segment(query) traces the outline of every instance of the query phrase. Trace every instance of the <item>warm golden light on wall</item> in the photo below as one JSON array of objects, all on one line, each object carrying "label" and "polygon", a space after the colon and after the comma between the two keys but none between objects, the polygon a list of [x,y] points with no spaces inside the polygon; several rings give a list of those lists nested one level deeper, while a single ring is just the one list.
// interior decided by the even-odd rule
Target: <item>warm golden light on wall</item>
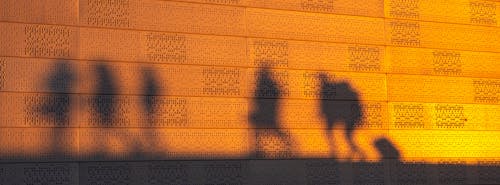
[{"label": "warm golden light on wall", "polygon": [[421,164],[430,165],[453,164],[479,167],[492,164],[497,168],[500,160],[500,2],[489,0],[287,0],[52,0],[28,1],[2,0],[0,6],[0,164],[24,162],[55,162],[78,163],[101,161],[259,160],[263,159],[286,160],[330,159],[341,164],[357,165],[374,164]]}]

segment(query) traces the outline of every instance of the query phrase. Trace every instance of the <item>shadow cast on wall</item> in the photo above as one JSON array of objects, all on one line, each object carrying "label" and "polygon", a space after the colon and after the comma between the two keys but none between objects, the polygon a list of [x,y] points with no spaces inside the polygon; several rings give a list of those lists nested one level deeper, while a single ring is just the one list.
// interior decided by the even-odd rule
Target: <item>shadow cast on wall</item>
[{"label": "shadow cast on wall", "polygon": [[102,61],[95,66],[95,72],[96,78],[95,95],[93,98],[92,108],[91,109],[97,118],[98,122],[97,126],[106,127],[115,125],[117,121],[116,118],[120,116],[116,111],[118,110],[118,99],[117,95],[119,91],[116,83],[117,79],[109,68]]},{"label": "shadow cast on wall", "polygon": [[[68,61],[61,60],[54,64],[55,70],[49,75],[45,83],[50,93],[50,98],[46,98],[38,105],[33,105],[32,112],[44,120],[50,122],[53,128],[52,149],[48,152],[50,157],[45,159],[52,161],[59,161],[78,160],[80,156],[73,156],[72,151],[68,151],[68,146],[62,146],[61,142],[67,139],[64,134],[60,134],[60,131],[65,131],[65,128],[79,126],[69,122],[76,120],[71,117],[71,108],[78,108],[77,101],[78,95],[74,95],[73,92],[77,87],[76,70]],[[118,78],[106,63],[108,61],[97,61],[91,71],[95,74],[94,89],[93,94],[87,99],[80,99],[87,102],[84,106],[88,106],[92,117],[90,120],[85,120],[88,128],[127,128],[128,123],[126,119],[120,119],[123,115],[124,111],[120,101],[125,95],[121,95],[118,85]],[[140,127],[148,127],[153,128],[142,130],[144,134],[152,135],[156,122],[155,118],[157,110],[160,105],[156,101],[161,94],[158,87],[154,69],[147,68],[143,68],[142,71],[144,89],[142,95],[140,95],[140,100],[145,116],[145,125],[137,125]],[[129,143],[131,148],[127,154],[120,160],[142,160],[154,158],[161,159],[161,156],[152,157],[151,152],[143,151],[144,146],[150,145],[150,143],[157,143],[154,136],[150,141],[145,141],[138,138],[130,138],[134,136],[128,136],[125,138],[114,138],[121,140],[137,140]],[[101,147],[107,146],[97,146],[95,151],[84,157],[96,160],[118,160]],[[106,143],[106,135],[96,134],[97,145]],[[23,161],[23,157],[12,157],[18,161]],[[26,162],[33,161],[28,159]]]},{"label": "shadow cast on wall", "polygon": [[[331,81],[326,73],[320,73],[318,76],[320,83],[320,105],[321,115],[326,119],[326,136],[333,154],[335,151],[335,145],[332,138],[335,124],[343,124],[345,138],[352,152],[350,155],[352,159],[356,157],[362,159],[366,157],[362,150],[357,145],[354,141],[353,134],[355,130],[360,124],[362,120],[363,114],[362,104],[359,99],[359,95],[348,83],[344,82],[337,83]],[[346,104],[339,104],[338,101],[334,100],[338,92],[342,93],[343,98],[351,102],[350,106],[346,106]]]},{"label": "shadow cast on wall", "polygon": [[[249,158],[244,160],[212,161],[167,161],[170,159],[160,156],[153,157],[164,161],[139,162],[135,160],[151,159],[151,155],[143,152],[140,145],[158,143],[154,141],[147,141],[135,142],[131,147],[133,152],[117,161],[104,152],[96,151],[91,158],[100,161],[96,166],[101,166],[121,164],[145,164],[149,167],[164,163],[166,167],[153,168],[164,172],[154,173],[164,182],[184,178],[183,183],[194,181],[200,170],[219,170],[217,174],[206,171],[202,173],[211,174],[205,177],[204,182],[231,182],[235,184],[260,184],[264,183],[293,184],[295,179],[302,175],[305,180],[303,184],[344,184],[345,180],[353,184],[384,184],[389,182],[385,179],[388,167],[393,175],[389,180],[392,184],[431,184],[435,182],[452,184],[456,183],[463,184],[468,181],[466,177],[468,172],[473,171],[478,173],[483,169],[487,172],[498,172],[500,166],[479,166],[460,164],[434,164],[406,163],[401,161],[401,153],[388,138],[378,138],[373,144],[383,160],[375,162],[354,161],[342,162],[337,160],[335,154],[329,159],[293,159],[293,138],[284,131],[278,118],[282,99],[282,91],[277,80],[273,77],[271,68],[265,67],[259,68],[254,96],[251,100],[253,105],[253,111],[249,113],[248,121],[256,134],[256,144],[254,153],[248,154]],[[353,133],[361,125],[363,116],[363,105],[360,101],[359,94],[348,82],[333,82],[326,73],[319,73],[317,77],[319,84],[319,105],[320,115],[324,118],[326,127],[325,132],[332,155],[337,147],[332,137],[333,132],[343,132],[350,148],[352,158],[365,159],[365,155],[361,148],[354,142]],[[68,65],[69,61],[57,61],[54,73],[48,75],[46,85],[56,98],[34,106],[33,111],[41,116],[54,121],[55,129],[70,125],[70,114],[74,101],[70,93],[76,86],[75,69]],[[91,98],[92,112],[98,121],[97,127],[115,127],[124,126],[117,120],[121,116],[118,110],[120,96],[117,81],[117,77],[104,60],[96,63],[94,71],[96,78],[94,93]],[[146,116],[146,126],[154,126],[159,104],[157,98],[161,94],[154,68],[143,68],[141,72],[143,81],[143,92],[140,96],[143,112]],[[269,155],[265,150],[261,138],[270,136],[279,138],[283,144],[282,152],[277,155]],[[55,157],[53,161],[66,161],[57,157],[68,155],[63,146],[53,145],[52,150]],[[495,183],[500,182],[499,176],[491,175],[478,182]],[[350,106],[346,106],[338,101],[335,97],[342,97],[342,101],[350,101]],[[59,135],[53,137],[53,144],[65,139]],[[174,172],[182,175],[165,176],[160,174]],[[337,124],[343,125],[344,130],[333,130]],[[278,160],[256,160],[269,158]],[[208,168],[205,164],[215,164]],[[437,176],[433,176],[432,172],[438,172]],[[200,169],[198,163],[205,167]],[[37,162],[28,160],[25,162]],[[144,174],[139,172],[137,176]]]},{"label": "shadow cast on wall", "polygon": [[253,103],[254,111],[249,114],[249,123],[251,123],[252,127],[256,129],[255,133],[256,137],[256,146],[255,157],[260,158],[265,158],[269,157],[264,148],[263,137],[275,136],[284,144],[284,148],[277,156],[273,156],[274,158],[285,157],[291,157],[292,148],[291,144],[290,137],[284,133],[280,127],[280,124],[278,119],[280,110],[279,109],[281,96],[282,92],[279,88],[278,83],[273,78],[269,68],[265,67],[258,71],[257,83],[257,87],[255,89],[254,95],[252,103]]},{"label": "shadow cast on wall", "polygon": [[[282,97],[282,90],[278,81],[274,79],[272,69],[268,67],[262,67],[257,72],[256,86],[252,100],[253,111],[249,113],[248,120],[255,132],[255,152],[248,154],[249,158],[256,158],[260,159],[269,158],[293,158],[293,138],[281,128],[282,124],[278,122]],[[335,143],[332,138],[335,124],[343,124],[345,138],[352,152],[351,158],[365,159],[364,152],[354,143],[353,133],[360,125],[363,115],[362,106],[357,92],[346,82],[339,83],[331,81],[326,73],[318,73],[317,77],[319,82],[319,97],[320,115],[324,117],[326,127],[325,134],[331,150],[332,158],[335,159]],[[97,61],[92,70],[95,76],[94,87],[94,92],[90,97],[89,106],[95,121],[95,127],[110,128],[127,126],[120,117],[120,102],[121,97],[118,82],[118,78],[108,66],[106,61]],[[66,61],[57,61],[53,73],[48,75],[46,84],[50,92],[56,92],[56,98],[47,100],[40,105],[35,105],[34,112],[50,120],[54,120],[55,129],[70,126],[71,107],[75,107],[71,93],[76,87],[76,70]],[[156,124],[155,117],[159,107],[158,98],[161,94],[154,69],[145,67],[141,69],[143,91],[140,97],[143,113],[145,117],[146,127],[154,129]],[[276,137],[282,145],[279,153],[272,154],[266,153],[264,139],[266,137]],[[104,151],[96,151],[91,158],[104,160],[109,158]],[[152,156],[145,156],[140,152],[132,149],[132,159],[146,159]],[[142,145],[150,145],[150,141],[133,142],[132,148],[140,149]],[[64,149],[56,144],[53,146],[53,153],[58,154]],[[336,96],[341,96],[343,100],[347,100],[351,102],[348,106],[337,101]],[[53,144],[65,139],[55,134]],[[390,141],[384,144],[389,145]]]},{"label": "shadow cast on wall", "polygon": [[[62,146],[60,142],[66,139],[63,134],[57,133],[56,129],[69,126],[71,121],[70,112],[74,101],[72,97],[68,92],[72,91],[75,85],[74,85],[76,81],[75,70],[67,61],[60,60],[55,63],[54,72],[48,76],[45,83],[50,92],[55,92],[56,94],[51,95],[50,98],[45,98],[40,105],[35,105],[32,110],[41,117],[52,123],[55,128],[52,136],[51,148],[48,153],[52,153],[52,159],[54,160],[67,158],[71,151],[67,151],[66,147]],[[42,125],[34,125],[38,127]]]}]

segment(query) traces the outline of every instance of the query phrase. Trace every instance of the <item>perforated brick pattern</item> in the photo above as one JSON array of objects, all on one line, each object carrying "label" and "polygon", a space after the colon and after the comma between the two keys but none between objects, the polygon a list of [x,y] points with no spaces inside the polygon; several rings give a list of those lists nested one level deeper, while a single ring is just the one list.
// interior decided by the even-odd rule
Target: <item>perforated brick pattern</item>
[{"label": "perforated brick pattern", "polygon": [[182,184],[231,185],[256,184],[373,184],[499,184],[500,138],[500,0],[172,0],[46,0],[28,1],[0,0],[0,181],[1,185],[38,184]]}]

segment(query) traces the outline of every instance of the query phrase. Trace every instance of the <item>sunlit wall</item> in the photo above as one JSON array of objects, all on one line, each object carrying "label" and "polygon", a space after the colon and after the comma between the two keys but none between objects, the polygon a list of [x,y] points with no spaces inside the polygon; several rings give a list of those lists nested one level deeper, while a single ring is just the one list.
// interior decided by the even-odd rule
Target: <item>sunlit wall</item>
[{"label": "sunlit wall", "polygon": [[0,163],[101,161],[261,159],[334,159],[340,162],[378,162],[384,159],[429,164],[448,163],[466,165],[490,164],[499,165],[500,159],[500,2],[482,0],[165,0],[1,0],[0,8]]}]

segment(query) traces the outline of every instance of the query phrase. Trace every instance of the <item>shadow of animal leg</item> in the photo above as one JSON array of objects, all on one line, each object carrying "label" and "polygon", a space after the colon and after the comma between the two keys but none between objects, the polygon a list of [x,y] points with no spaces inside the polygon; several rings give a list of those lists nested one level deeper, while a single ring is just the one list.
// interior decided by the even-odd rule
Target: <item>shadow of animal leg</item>
[{"label": "shadow of animal leg", "polygon": [[333,130],[332,132],[331,128],[328,128],[326,135],[326,139],[328,144],[329,149],[329,153],[331,157],[332,158],[336,158],[337,154],[337,151],[335,147],[335,142],[333,136]]},{"label": "shadow of animal leg", "polygon": [[367,158],[366,157],[364,153],[357,145],[354,141],[353,136],[353,129],[349,129],[345,131],[347,132],[346,133],[347,141],[350,147],[351,151],[350,159],[352,160],[357,157],[363,161]]}]

